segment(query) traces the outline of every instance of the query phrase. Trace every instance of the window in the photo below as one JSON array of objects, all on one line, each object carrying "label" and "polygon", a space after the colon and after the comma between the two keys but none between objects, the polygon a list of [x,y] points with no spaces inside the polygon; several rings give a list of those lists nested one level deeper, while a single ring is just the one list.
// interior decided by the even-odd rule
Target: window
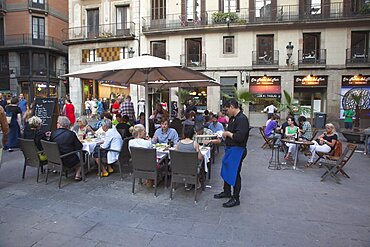
[{"label": "window", "polygon": [[44,40],[45,38],[45,21],[43,17],[37,17],[33,16],[32,19],[32,36],[33,40]]},{"label": "window", "polygon": [[56,76],[56,57],[52,55],[50,55],[49,58],[49,74],[53,76]]},{"label": "window", "polygon": [[87,60],[87,62],[93,62],[97,61],[97,56],[96,51],[95,49],[91,49],[90,51],[89,49],[89,56]]},{"label": "window", "polygon": [[273,45],[274,37],[273,35],[258,35],[257,38],[257,53],[258,59],[256,60],[260,63],[271,63],[274,59],[273,57],[274,53],[274,49]]},{"label": "window", "polygon": [[44,9],[45,7],[45,1],[43,0],[32,0],[32,7],[35,8]]},{"label": "window", "polygon": [[223,53],[226,54],[234,54],[234,36],[227,36],[223,37]]},{"label": "window", "polygon": [[21,75],[29,75],[29,68],[30,70],[29,61],[29,54],[27,53],[21,53],[19,54],[20,58],[20,71]]},{"label": "window", "polygon": [[128,6],[117,6],[116,9],[116,21],[117,35],[129,35],[127,28],[127,23],[128,15],[127,17],[128,11]]},{"label": "window", "polygon": [[44,4],[44,0],[32,0],[33,3],[42,4]]},{"label": "window", "polygon": [[363,31],[358,31],[356,32],[352,32],[351,35],[351,43],[352,57],[355,58],[364,58],[368,55],[369,51],[369,32]]},{"label": "window", "polygon": [[310,58],[319,59],[320,47],[320,33],[304,33],[303,36],[303,58]]},{"label": "window", "polygon": [[237,86],[237,77],[232,76],[230,77],[220,77],[220,82],[221,86],[220,88],[222,103],[224,103],[227,99],[225,96],[225,94],[231,97],[234,97],[234,89],[236,84]]},{"label": "window", "polygon": [[200,16],[201,8],[200,0],[186,0],[186,12],[187,20],[189,21],[200,20]]},{"label": "window", "polygon": [[321,14],[321,0],[304,0],[304,5],[305,13],[308,15],[316,15]]},{"label": "window", "polygon": [[354,13],[358,13],[360,12],[365,8],[367,7],[365,6],[370,4],[370,1],[368,0],[354,0],[350,1],[351,3],[351,11]]},{"label": "window", "polygon": [[87,12],[87,25],[88,37],[90,38],[94,38],[99,36],[99,9],[88,9]]},{"label": "window", "polygon": [[198,67],[202,65],[202,49],[201,45],[202,41],[200,38],[196,38],[192,39],[187,39],[185,40],[186,46],[186,65],[189,67]]},{"label": "window", "polygon": [[239,12],[240,8],[240,0],[219,0],[219,11],[226,13],[229,12]]},{"label": "window", "polygon": [[0,75],[9,75],[9,63],[8,54],[0,54]]},{"label": "window", "polygon": [[161,59],[166,59],[166,41],[162,40],[164,41],[152,41],[151,44],[151,54],[156,57],[163,58]]},{"label": "window", "polygon": [[256,0],[255,6],[256,8],[256,14],[255,12],[256,17],[269,17],[271,14],[271,0]]},{"label": "window", "polygon": [[33,66],[32,70],[32,74],[35,75],[40,75],[45,76],[46,74],[46,67],[47,69],[46,60],[46,54],[44,53],[33,53],[32,56],[32,66]]},{"label": "window", "polygon": [[165,19],[166,17],[166,0],[151,0],[151,16],[152,20]]}]

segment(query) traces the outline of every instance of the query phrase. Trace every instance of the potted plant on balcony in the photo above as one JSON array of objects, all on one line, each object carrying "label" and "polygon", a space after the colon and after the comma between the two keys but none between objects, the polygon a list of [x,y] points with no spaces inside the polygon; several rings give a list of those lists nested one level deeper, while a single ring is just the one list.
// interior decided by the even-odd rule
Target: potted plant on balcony
[{"label": "potted plant on balcony", "polygon": [[220,12],[215,12],[217,13],[213,13],[212,16],[213,23],[222,24],[229,23],[233,23],[238,22],[239,18],[237,14],[235,13],[229,13],[231,12],[226,13]]}]

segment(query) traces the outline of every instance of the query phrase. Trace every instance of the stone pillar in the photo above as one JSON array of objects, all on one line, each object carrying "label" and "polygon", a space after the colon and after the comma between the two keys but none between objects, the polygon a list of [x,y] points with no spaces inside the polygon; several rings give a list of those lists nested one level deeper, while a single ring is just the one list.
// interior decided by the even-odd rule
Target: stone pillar
[{"label": "stone pillar", "polygon": [[70,98],[75,108],[75,112],[76,116],[78,116],[82,115],[83,110],[82,103],[83,105],[82,98],[82,91],[83,93],[82,83],[80,79],[78,78],[71,78],[73,77],[69,78],[69,84]]}]

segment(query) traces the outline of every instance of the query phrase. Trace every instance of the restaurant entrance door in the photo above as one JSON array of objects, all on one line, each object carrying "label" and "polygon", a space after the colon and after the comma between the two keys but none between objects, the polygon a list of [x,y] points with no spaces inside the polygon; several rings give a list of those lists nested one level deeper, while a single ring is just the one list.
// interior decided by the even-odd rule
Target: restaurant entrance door
[{"label": "restaurant entrance door", "polygon": [[313,119],[314,113],[317,112],[326,112],[326,101],[327,89],[325,88],[321,88],[317,87],[313,88],[302,87],[298,87],[294,89],[294,99],[297,99],[298,101],[297,103],[302,107],[310,109],[310,113],[308,113],[304,116],[307,118]]}]

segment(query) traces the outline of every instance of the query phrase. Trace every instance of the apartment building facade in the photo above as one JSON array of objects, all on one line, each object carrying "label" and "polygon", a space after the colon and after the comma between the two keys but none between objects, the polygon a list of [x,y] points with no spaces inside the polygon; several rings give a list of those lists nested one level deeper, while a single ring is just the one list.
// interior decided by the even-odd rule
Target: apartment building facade
[{"label": "apartment building facade", "polygon": [[[225,93],[231,95],[234,88],[247,90],[255,95],[258,100],[244,109],[250,117],[252,125],[263,125],[266,115],[260,112],[264,107],[272,102],[283,101],[283,90],[292,95],[300,105],[312,109],[308,117],[313,118],[316,112],[325,112],[329,121],[339,122],[341,108],[342,96],[350,91],[363,90],[368,94],[370,85],[369,35],[370,31],[370,3],[366,0],[292,0],[288,1],[268,0],[174,0],[110,1],[106,0],[84,1],[70,0],[70,25],[68,37],[65,43],[69,45],[71,71],[102,62],[121,59],[127,56],[148,53],[183,65],[202,72],[216,79],[221,87],[189,88],[190,96],[201,108],[219,112]],[[75,99],[83,99],[81,92],[97,93],[103,82],[82,82],[77,79],[73,79],[70,86],[77,87]],[[152,92],[159,94],[161,99],[176,100],[175,89],[168,92]],[[133,96],[137,99],[141,97],[142,91],[135,86],[131,86],[130,90],[124,92]],[[114,49],[108,53],[116,54],[115,58],[104,58],[106,49]],[[122,23],[126,23],[125,31],[119,31]],[[121,7],[127,8],[122,13]]]},{"label": "apartment building facade", "polygon": [[59,97],[66,94],[68,90],[68,82],[64,79],[63,81],[60,76],[66,73],[68,60],[67,47],[62,44],[61,30],[68,26],[68,14],[67,1],[51,0],[1,0],[0,5],[0,90],[7,95],[23,93],[30,103],[36,97]]}]

